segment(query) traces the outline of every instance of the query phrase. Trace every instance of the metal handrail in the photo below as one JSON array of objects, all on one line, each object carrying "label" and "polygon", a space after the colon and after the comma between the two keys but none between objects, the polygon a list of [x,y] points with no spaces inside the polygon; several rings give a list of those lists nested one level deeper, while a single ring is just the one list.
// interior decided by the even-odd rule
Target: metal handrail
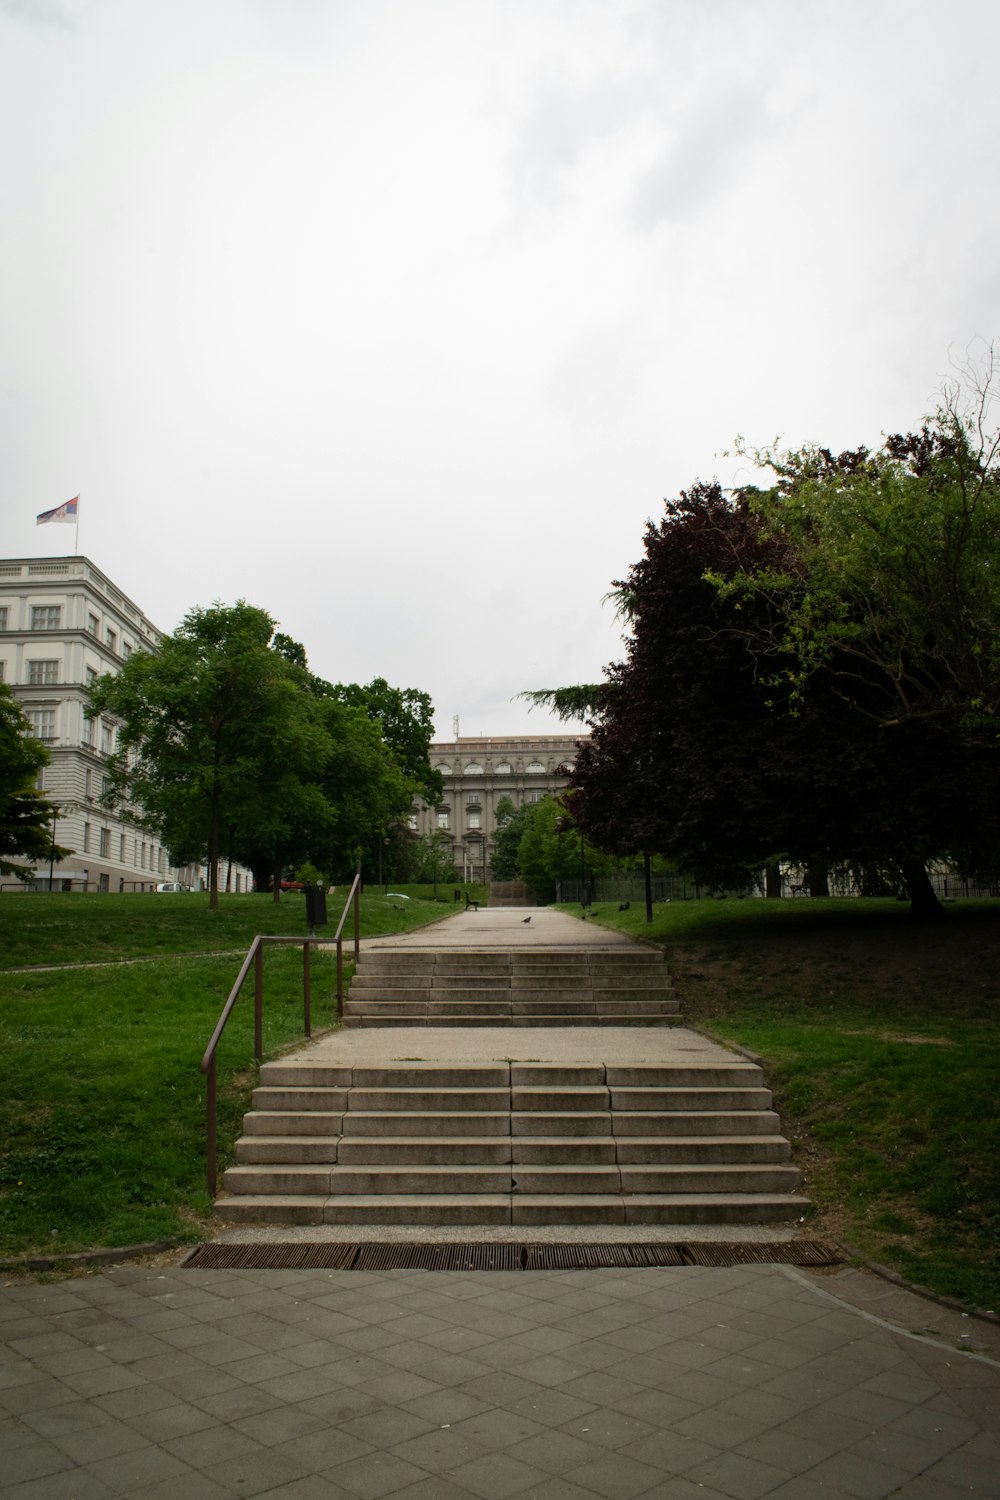
[{"label": "metal handrail", "polygon": [[342,934],[347,915],[352,906],[354,911],[354,950],[356,962],[360,955],[360,895],[361,877],[359,872],[354,879],[333,938],[310,936],[256,936],[249,949],[201,1060],[200,1071],[207,1075],[206,1119],[207,1175],[209,1193],[215,1197],[217,1184],[217,1084],[216,1051],[233,1009],[252,965],[255,974],[254,995],[254,1057],[259,1064],[263,1056],[263,960],[265,945],[301,945],[303,949],[303,1016],[305,1037],[311,1037],[311,1002],[310,947],[335,945],[337,972],[337,1018],[342,1018],[344,1001]]}]

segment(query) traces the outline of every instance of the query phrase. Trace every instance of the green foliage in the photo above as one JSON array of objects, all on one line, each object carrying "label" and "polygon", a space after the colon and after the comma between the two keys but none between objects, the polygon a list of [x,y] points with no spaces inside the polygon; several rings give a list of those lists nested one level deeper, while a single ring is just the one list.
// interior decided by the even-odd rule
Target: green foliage
[{"label": "green foliage", "polygon": [[542,902],[554,899],[557,882],[567,879],[587,878],[610,869],[612,861],[583,838],[561,799],[547,795],[535,803],[525,803],[516,809],[508,796],[499,799],[495,812],[497,830],[492,867],[495,880],[522,879]]},{"label": "green foliage", "polygon": [[992,366],[967,388],[949,387],[942,405],[916,434],[890,436],[876,453],[864,449],[838,454],[810,445],[791,452],[743,450],[774,478],[770,489],[748,492],[748,502],[786,551],[782,563],[718,582],[722,591],[766,596],[779,627],[755,642],[765,650],[774,675],[790,682],[800,697],[816,672],[829,671],[852,706],[889,727],[912,719],[948,719],[958,728],[995,734],[1000,726],[1000,579],[995,565],[1000,537],[1000,433],[987,430],[993,373]]},{"label": "green foliage", "polygon": [[223,853],[251,866],[258,889],[279,888],[282,873],[307,861],[336,879],[355,869],[359,849],[374,844],[409,808],[424,769],[431,722],[429,698],[413,690],[397,691],[379,678],[367,688],[335,688],[308,673],[304,648],[274,630],[270,615],[241,601],[234,606],[192,610],[155,655],[135,653],[119,674],[102,677],[94,687],[89,712],[113,714],[121,724],[117,751],[109,763],[113,799],[132,811],[137,821],[156,830],[179,862],[207,858],[211,870],[210,905],[218,903],[218,860]]},{"label": "green foliage", "polygon": [[513,881],[520,878],[520,867],[518,859],[518,850],[532,806],[526,803],[517,808],[509,795],[503,795],[497,801],[494,812],[495,825],[494,844],[491,862],[492,879],[499,882]]},{"label": "green foliage", "polygon": [[459,879],[453,858],[451,841],[443,831],[436,829],[419,838],[411,840],[409,868],[409,879],[415,884],[429,884],[435,888],[440,883],[454,883]]},{"label": "green foliage", "polygon": [[0,682],[0,875],[13,875],[22,880],[30,879],[35,864],[51,858],[60,859],[72,851],[52,845],[53,804],[37,792],[35,784],[39,771],[48,763],[49,755],[43,744],[31,735],[29,723],[7,685]]},{"label": "green foliage", "polygon": [[603,684],[581,684],[553,689],[537,690],[526,690],[515,696],[534,707],[546,707],[562,721],[587,721],[600,710]]}]

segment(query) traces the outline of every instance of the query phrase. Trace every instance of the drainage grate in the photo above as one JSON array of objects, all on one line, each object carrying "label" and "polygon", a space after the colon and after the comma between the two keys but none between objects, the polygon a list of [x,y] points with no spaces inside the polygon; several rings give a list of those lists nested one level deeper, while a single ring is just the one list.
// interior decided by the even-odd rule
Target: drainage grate
[{"label": "drainage grate", "polygon": [[400,1270],[557,1270],[689,1266],[722,1267],[759,1263],[816,1266],[840,1263],[844,1255],[822,1241],[795,1240],[790,1242],[573,1244],[495,1242],[455,1243],[211,1243],[195,1247],[182,1262],[185,1268],[234,1270],[281,1269]]}]

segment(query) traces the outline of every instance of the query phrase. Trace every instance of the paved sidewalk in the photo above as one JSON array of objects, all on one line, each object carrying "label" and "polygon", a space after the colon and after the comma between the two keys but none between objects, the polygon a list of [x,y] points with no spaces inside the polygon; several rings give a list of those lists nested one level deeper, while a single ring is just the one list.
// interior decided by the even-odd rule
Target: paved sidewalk
[{"label": "paved sidewalk", "polygon": [[461,910],[439,922],[404,933],[362,941],[362,950],[369,948],[488,948],[563,947],[592,948],[611,946],[628,946],[634,941],[627,935],[549,908],[496,907],[479,910]]},{"label": "paved sidewalk", "polygon": [[221,1272],[133,1267],[56,1283],[8,1280],[0,1289],[0,1495],[5,1500],[227,1500],[237,1496],[277,1500],[434,1500],[758,1500],[947,1500],[1000,1494],[1000,1365],[877,1322],[833,1297],[838,1277],[814,1278],[786,1267],[579,1272]]}]

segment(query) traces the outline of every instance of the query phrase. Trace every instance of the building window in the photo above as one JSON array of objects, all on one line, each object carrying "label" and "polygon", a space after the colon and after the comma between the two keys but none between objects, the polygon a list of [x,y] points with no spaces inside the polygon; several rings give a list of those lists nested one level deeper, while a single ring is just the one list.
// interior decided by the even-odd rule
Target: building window
[{"label": "building window", "polygon": [[130,657],[133,649],[131,643],[123,640],[122,649],[122,654],[123,660],[127,661]]},{"label": "building window", "polygon": [[28,710],[26,716],[31,727],[31,732],[34,737],[40,740],[51,740],[55,738],[55,710]]},{"label": "building window", "polygon": [[465,775],[484,775],[482,766],[476,763],[470,763],[465,766],[464,771]]},{"label": "building window", "polygon": [[91,837],[91,826],[89,822],[85,822],[83,830],[83,853],[90,853]]},{"label": "building window", "polygon": [[110,857],[110,831],[106,828],[100,830],[99,851],[101,857],[106,858]]},{"label": "building window", "polygon": [[110,883],[109,876],[107,873],[103,873],[99,876],[98,887],[100,893],[108,893],[110,889]]},{"label": "building window", "polygon": [[545,771],[545,766],[540,762],[536,760],[529,763],[526,768],[527,774],[543,774]]},{"label": "building window", "polygon": [[470,808],[481,806],[481,798],[480,794],[473,792],[467,793],[467,804]]},{"label": "building window", "polygon": [[442,776],[449,776],[453,773],[449,764],[442,764],[437,768]]},{"label": "building window", "polygon": [[445,809],[440,809],[437,814],[437,825],[439,829],[446,830],[449,828],[450,816],[449,810]]},{"label": "building window", "polygon": [[58,672],[59,664],[58,660],[29,660],[28,665],[28,685],[55,685],[58,681]]},{"label": "building window", "polygon": [[478,811],[469,813],[466,826],[470,829],[479,829],[481,826],[481,815]]},{"label": "building window", "polygon": [[114,736],[113,726],[102,720],[101,725],[101,737],[100,746],[102,754],[111,754],[113,750]]},{"label": "building window", "polygon": [[418,825],[418,817],[415,812],[411,812],[408,816],[408,825],[410,830],[416,832]]},{"label": "building window", "polygon": [[117,649],[117,636],[115,631],[108,627],[106,631],[105,641],[108,649],[114,653]]},{"label": "building window", "polygon": [[89,612],[87,627],[88,631],[94,638],[98,638],[99,624],[99,618],[94,614]]},{"label": "building window", "polygon": [[34,631],[59,629],[61,622],[61,606],[55,605],[48,605],[44,606],[31,606],[31,624],[30,628]]},{"label": "building window", "polygon": [[8,606],[0,607],[0,631],[7,631],[8,611]]},{"label": "building window", "polygon": [[126,837],[124,833],[121,833],[119,837],[119,860],[121,863],[125,863],[126,857]]},{"label": "building window", "polygon": [[526,794],[526,801],[533,804],[542,801],[546,793],[539,791],[532,791]]},{"label": "building window", "polygon": [[0,681],[4,681],[6,674],[6,662],[0,659]]},{"label": "building window", "polygon": [[508,762],[500,762],[495,768],[495,774],[500,775],[508,775],[512,774],[512,765]]},{"label": "building window", "polygon": [[85,669],[85,684],[88,689],[92,688],[96,682],[97,678],[97,671],[93,667],[87,666]]}]

